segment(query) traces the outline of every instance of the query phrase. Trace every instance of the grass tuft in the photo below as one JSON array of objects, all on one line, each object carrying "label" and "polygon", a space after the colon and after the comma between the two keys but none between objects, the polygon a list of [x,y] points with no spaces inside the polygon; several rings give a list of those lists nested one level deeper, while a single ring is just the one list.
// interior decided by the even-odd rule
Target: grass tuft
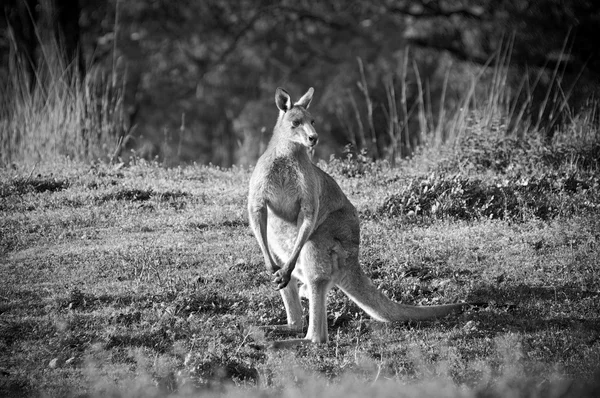
[{"label": "grass tuft", "polygon": [[34,178],[19,178],[13,179],[7,183],[4,182],[0,183],[0,197],[3,198],[13,195],[22,195],[28,193],[32,193],[55,192],[67,189],[70,185],[68,180],[53,178],[55,177],[45,177],[39,176]]}]

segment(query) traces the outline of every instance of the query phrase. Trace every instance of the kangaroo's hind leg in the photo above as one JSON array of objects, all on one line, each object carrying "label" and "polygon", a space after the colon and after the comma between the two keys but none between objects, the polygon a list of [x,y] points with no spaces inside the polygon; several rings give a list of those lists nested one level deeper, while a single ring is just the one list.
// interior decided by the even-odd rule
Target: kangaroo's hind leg
[{"label": "kangaroo's hind leg", "polygon": [[318,230],[305,245],[301,254],[301,258],[303,269],[303,275],[306,291],[306,295],[309,301],[309,322],[306,339],[315,343],[325,343],[328,341],[327,320],[327,296],[334,283],[338,267],[337,263],[339,259],[337,244],[326,231]]},{"label": "kangaroo's hind leg", "polygon": [[[334,284],[335,271],[337,267],[338,256],[334,249],[335,243],[326,236],[316,233],[305,245],[301,253],[297,270],[303,284],[303,290],[309,302],[309,324],[305,339],[297,339],[276,341],[272,344],[272,348],[280,348],[293,347],[300,344],[323,343],[328,342],[327,319],[327,294]],[[286,293],[282,292],[282,296],[286,304]],[[286,310],[291,302],[288,297]],[[299,297],[296,290],[294,297]],[[291,312],[287,311],[289,320]],[[297,288],[297,284],[293,283],[294,288]]]},{"label": "kangaroo's hind leg", "polygon": [[[299,285],[299,281],[296,275],[292,275],[290,281],[286,287],[279,290],[286,311],[287,323],[283,324],[269,325],[261,326],[260,329],[273,331],[279,334],[296,336],[303,331],[303,310],[300,298]],[[273,250],[272,255],[277,264],[280,264],[284,262],[285,257],[280,250]]]},{"label": "kangaroo's hind leg", "polygon": [[293,275],[289,283],[285,288],[280,290],[280,292],[286,312],[287,318],[287,328],[291,331],[301,331],[303,326],[303,309],[301,303],[298,284],[298,279]]},{"label": "kangaroo's hind leg", "polygon": [[327,280],[318,280],[308,282],[307,286],[307,290],[309,302],[309,323],[307,333],[305,339],[314,343],[328,343],[327,317],[327,312],[326,308],[327,300],[327,295],[332,285],[331,281]]},{"label": "kangaroo's hind leg", "polygon": [[273,331],[277,334],[290,335],[298,335],[303,329],[303,310],[300,298],[298,282],[298,278],[292,277],[289,284],[284,289],[280,289],[279,291],[283,301],[286,312],[287,320],[286,324],[267,325],[259,327],[262,328],[260,329]]}]

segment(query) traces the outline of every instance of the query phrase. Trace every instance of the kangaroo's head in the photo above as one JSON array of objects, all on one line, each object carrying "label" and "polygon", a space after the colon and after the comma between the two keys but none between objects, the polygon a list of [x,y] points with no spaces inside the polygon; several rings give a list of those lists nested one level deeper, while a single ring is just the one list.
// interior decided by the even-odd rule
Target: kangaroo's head
[{"label": "kangaroo's head", "polygon": [[291,97],[283,88],[277,88],[275,96],[275,102],[280,111],[278,122],[276,128],[276,133],[280,134],[290,141],[295,142],[308,148],[313,148],[318,143],[318,135],[314,127],[314,120],[311,114],[307,110],[312,99],[314,90],[312,87],[292,106]]}]

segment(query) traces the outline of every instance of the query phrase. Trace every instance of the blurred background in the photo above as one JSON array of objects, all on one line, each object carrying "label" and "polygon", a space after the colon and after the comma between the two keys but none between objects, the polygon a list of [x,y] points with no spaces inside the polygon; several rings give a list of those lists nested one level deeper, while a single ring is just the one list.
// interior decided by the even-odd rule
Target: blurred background
[{"label": "blurred background", "polygon": [[[600,23],[600,2],[593,0],[488,0],[408,1],[225,0],[179,1],[159,0],[3,0],[0,22],[0,77],[4,90],[1,102],[3,119],[10,119],[15,97],[41,97],[48,103],[49,82],[64,79],[86,95],[74,134],[61,140],[90,140],[102,129],[112,157],[156,159],[169,166],[194,162],[224,166],[253,164],[265,147],[278,114],[273,100],[276,87],[283,86],[296,99],[312,86],[316,91],[311,107],[321,139],[316,156],[322,159],[350,152],[394,162],[430,142],[447,140],[461,127],[453,116],[478,102],[504,109],[486,122],[500,126],[503,134],[520,134],[532,128],[549,138],[575,110],[597,97],[600,77],[600,54],[597,33]],[[22,144],[26,137],[20,126],[4,127],[4,149]],[[58,57],[62,66],[54,70],[51,64]],[[71,101],[62,99],[61,108],[68,108]],[[95,103],[90,97],[103,97]]]}]

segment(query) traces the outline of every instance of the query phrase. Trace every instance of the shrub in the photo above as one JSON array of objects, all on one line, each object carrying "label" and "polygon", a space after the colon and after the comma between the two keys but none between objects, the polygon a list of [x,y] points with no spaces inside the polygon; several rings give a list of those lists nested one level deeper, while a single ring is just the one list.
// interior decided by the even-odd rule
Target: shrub
[{"label": "shrub", "polygon": [[580,179],[575,175],[548,173],[539,177],[519,178],[511,177],[495,183],[456,175],[449,177],[437,174],[413,178],[402,192],[388,196],[378,210],[379,215],[392,217],[405,216],[419,216],[435,218],[449,218],[468,220],[483,218],[522,221],[531,217],[547,220],[557,216],[571,213],[585,207],[595,208],[594,204],[600,190],[598,178],[593,177],[586,181]]},{"label": "shrub", "polygon": [[390,166],[386,161],[374,161],[368,154],[367,150],[363,149],[359,151],[354,151],[351,144],[344,146],[343,157],[339,158],[333,157],[332,155],[328,163],[322,162],[319,165],[322,169],[331,174],[347,177],[363,177],[367,175],[372,175]]}]

